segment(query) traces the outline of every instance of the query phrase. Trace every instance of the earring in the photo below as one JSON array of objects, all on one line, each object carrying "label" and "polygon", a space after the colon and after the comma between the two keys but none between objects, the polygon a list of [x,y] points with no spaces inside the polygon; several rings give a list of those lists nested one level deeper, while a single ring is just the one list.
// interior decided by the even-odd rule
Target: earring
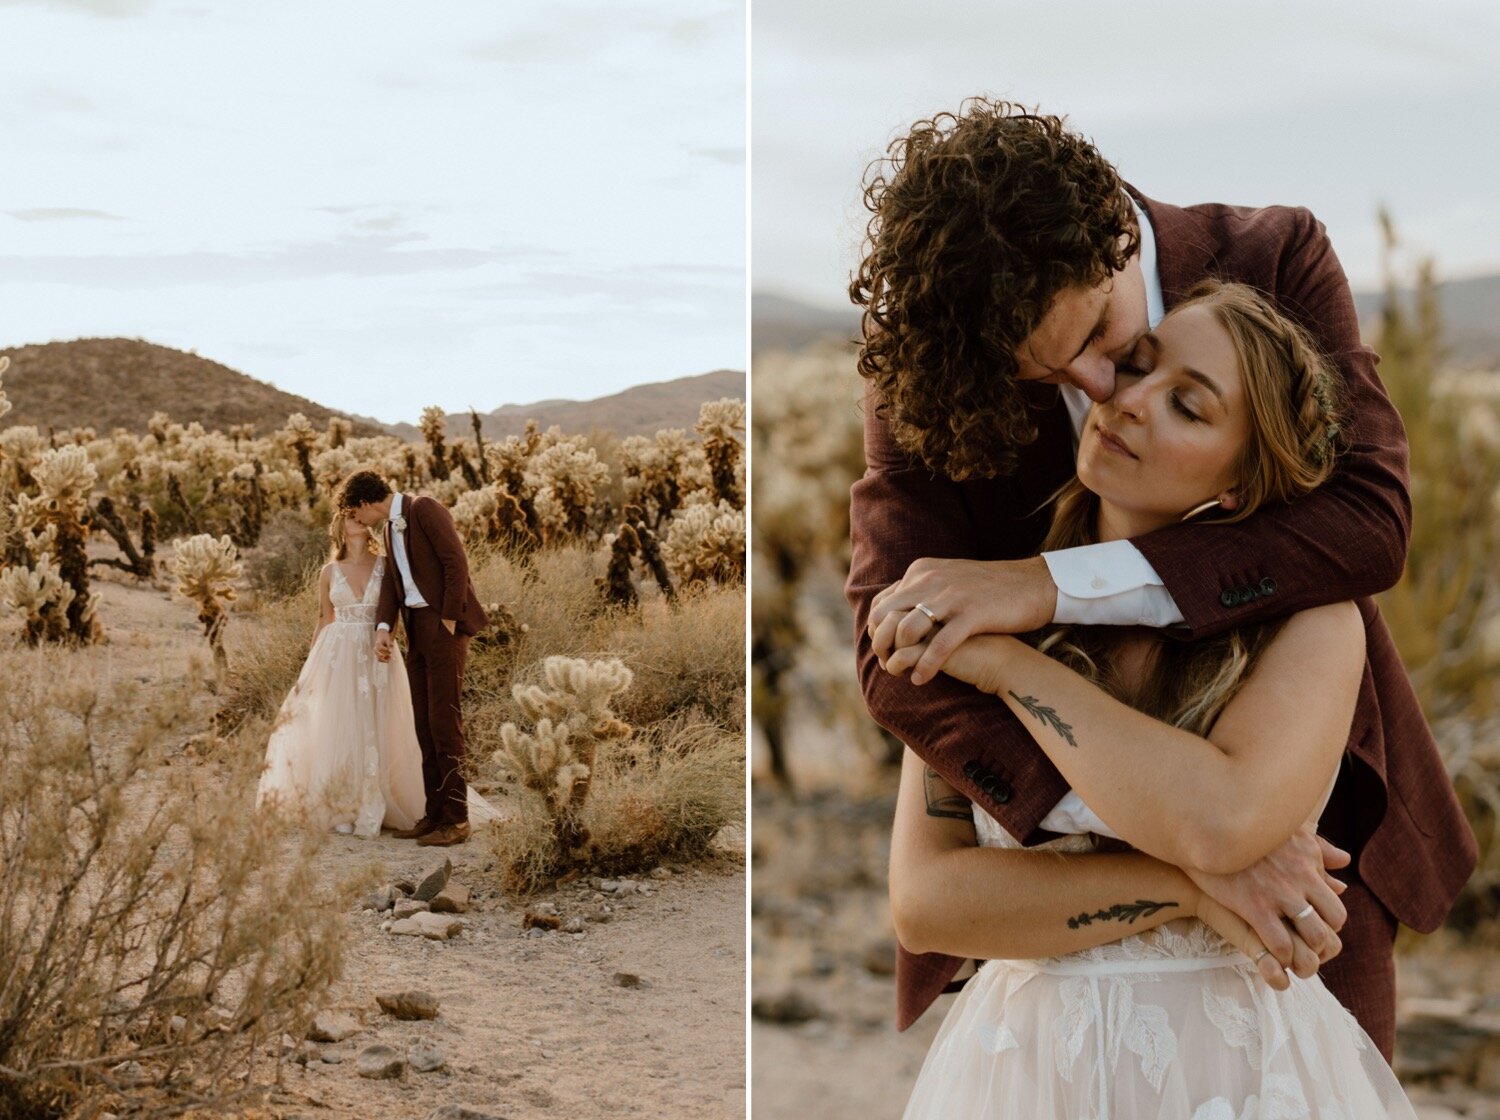
[{"label": "earring", "polygon": [[1212,499],[1199,504],[1182,516],[1181,521],[1187,521],[1199,514],[1222,504],[1221,499]]}]

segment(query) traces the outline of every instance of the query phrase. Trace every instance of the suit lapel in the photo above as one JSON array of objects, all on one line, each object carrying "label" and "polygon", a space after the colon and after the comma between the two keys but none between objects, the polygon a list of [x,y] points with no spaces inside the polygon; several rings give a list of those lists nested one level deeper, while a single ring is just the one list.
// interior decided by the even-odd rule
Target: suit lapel
[{"label": "suit lapel", "polygon": [[[393,529],[389,518],[385,524],[384,535],[387,554],[390,560],[390,567],[399,593],[398,602],[404,605],[406,598],[406,591],[395,552],[396,547]],[[402,512],[400,516],[405,517],[409,506],[409,497],[402,493]],[[410,552],[408,548],[408,565],[410,562]]]},{"label": "suit lapel", "polygon": [[1162,289],[1164,310],[1171,310],[1194,284],[1212,273],[1213,248],[1199,218],[1183,208],[1150,200],[1127,186],[1131,194],[1146,212],[1156,238],[1158,273]]}]

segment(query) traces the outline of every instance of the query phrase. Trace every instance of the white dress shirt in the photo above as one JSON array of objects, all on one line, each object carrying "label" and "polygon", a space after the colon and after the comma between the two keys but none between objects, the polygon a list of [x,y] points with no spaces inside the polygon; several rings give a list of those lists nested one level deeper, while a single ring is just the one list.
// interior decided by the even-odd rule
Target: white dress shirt
[{"label": "white dress shirt", "polygon": [[[1166,626],[1184,621],[1183,615],[1151,564],[1129,540],[1116,540],[1042,554],[1058,591],[1054,621],[1060,623]],[[1094,833],[1119,838],[1071,789],[1040,823],[1040,828],[1059,833]],[[1140,227],[1140,265],[1144,278],[1149,328],[1154,329],[1165,314],[1153,229],[1142,207],[1133,202]],[[1073,426],[1075,451],[1092,401],[1077,387],[1064,385],[1060,390]]]},{"label": "white dress shirt", "polygon": [[[405,593],[405,605],[410,608],[421,608],[429,606],[421,594],[412,576],[404,532],[394,524],[391,524],[392,557],[399,571]],[[398,491],[393,497],[389,518],[393,522],[401,516],[403,495]],[[380,623],[378,629],[391,629],[388,623]]]}]

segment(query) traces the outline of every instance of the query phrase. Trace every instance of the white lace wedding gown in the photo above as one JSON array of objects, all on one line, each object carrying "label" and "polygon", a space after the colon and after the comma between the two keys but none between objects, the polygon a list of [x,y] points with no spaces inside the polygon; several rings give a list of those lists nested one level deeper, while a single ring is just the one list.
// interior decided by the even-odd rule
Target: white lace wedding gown
[{"label": "white lace wedding gown", "polygon": [[[1396,1078],[1368,1036],[1319,979],[1293,979],[1288,992],[1273,991],[1245,957],[1196,919],[1179,919],[1113,943],[1058,957],[1035,960],[994,960],[982,965],[954,1002],[924,1062],[905,1114],[905,1120],[1334,1120],[1416,1119]],[[1001,826],[976,806],[973,813],[981,846],[1015,848],[1019,846]],[[1068,835],[1041,847],[1061,851],[1089,851],[1088,837]]]},{"label": "white lace wedding gown", "polygon": [[[301,813],[320,827],[351,826],[356,836],[373,837],[384,827],[411,828],[425,811],[426,797],[409,683],[399,648],[382,664],[374,655],[375,619],[385,561],[378,557],[362,597],[358,596],[336,562],[333,566],[329,595],[336,615],[318,636],[274,724],[257,793],[257,806],[274,802],[278,809]],[[470,819],[475,825],[500,816],[472,788],[469,792]]]}]

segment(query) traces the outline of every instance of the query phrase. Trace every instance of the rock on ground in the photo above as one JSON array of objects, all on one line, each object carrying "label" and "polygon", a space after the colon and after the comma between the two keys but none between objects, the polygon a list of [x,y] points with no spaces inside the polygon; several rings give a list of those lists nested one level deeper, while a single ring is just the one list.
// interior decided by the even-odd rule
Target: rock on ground
[{"label": "rock on ground", "polygon": [[347,1012],[326,1010],[315,1016],[307,1035],[308,1039],[316,1042],[329,1043],[340,1042],[360,1032],[363,1028],[356,1018]]},{"label": "rock on ground", "polygon": [[422,990],[409,990],[398,992],[379,994],[376,998],[379,1005],[383,1010],[397,1019],[406,1021],[432,1019],[438,1017],[439,1001],[432,994]]},{"label": "rock on ground", "polygon": [[373,1079],[389,1079],[400,1078],[406,1070],[407,1060],[393,1048],[382,1044],[374,1044],[361,1051],[357,1060],[357,1072],[360,1076]]}]

